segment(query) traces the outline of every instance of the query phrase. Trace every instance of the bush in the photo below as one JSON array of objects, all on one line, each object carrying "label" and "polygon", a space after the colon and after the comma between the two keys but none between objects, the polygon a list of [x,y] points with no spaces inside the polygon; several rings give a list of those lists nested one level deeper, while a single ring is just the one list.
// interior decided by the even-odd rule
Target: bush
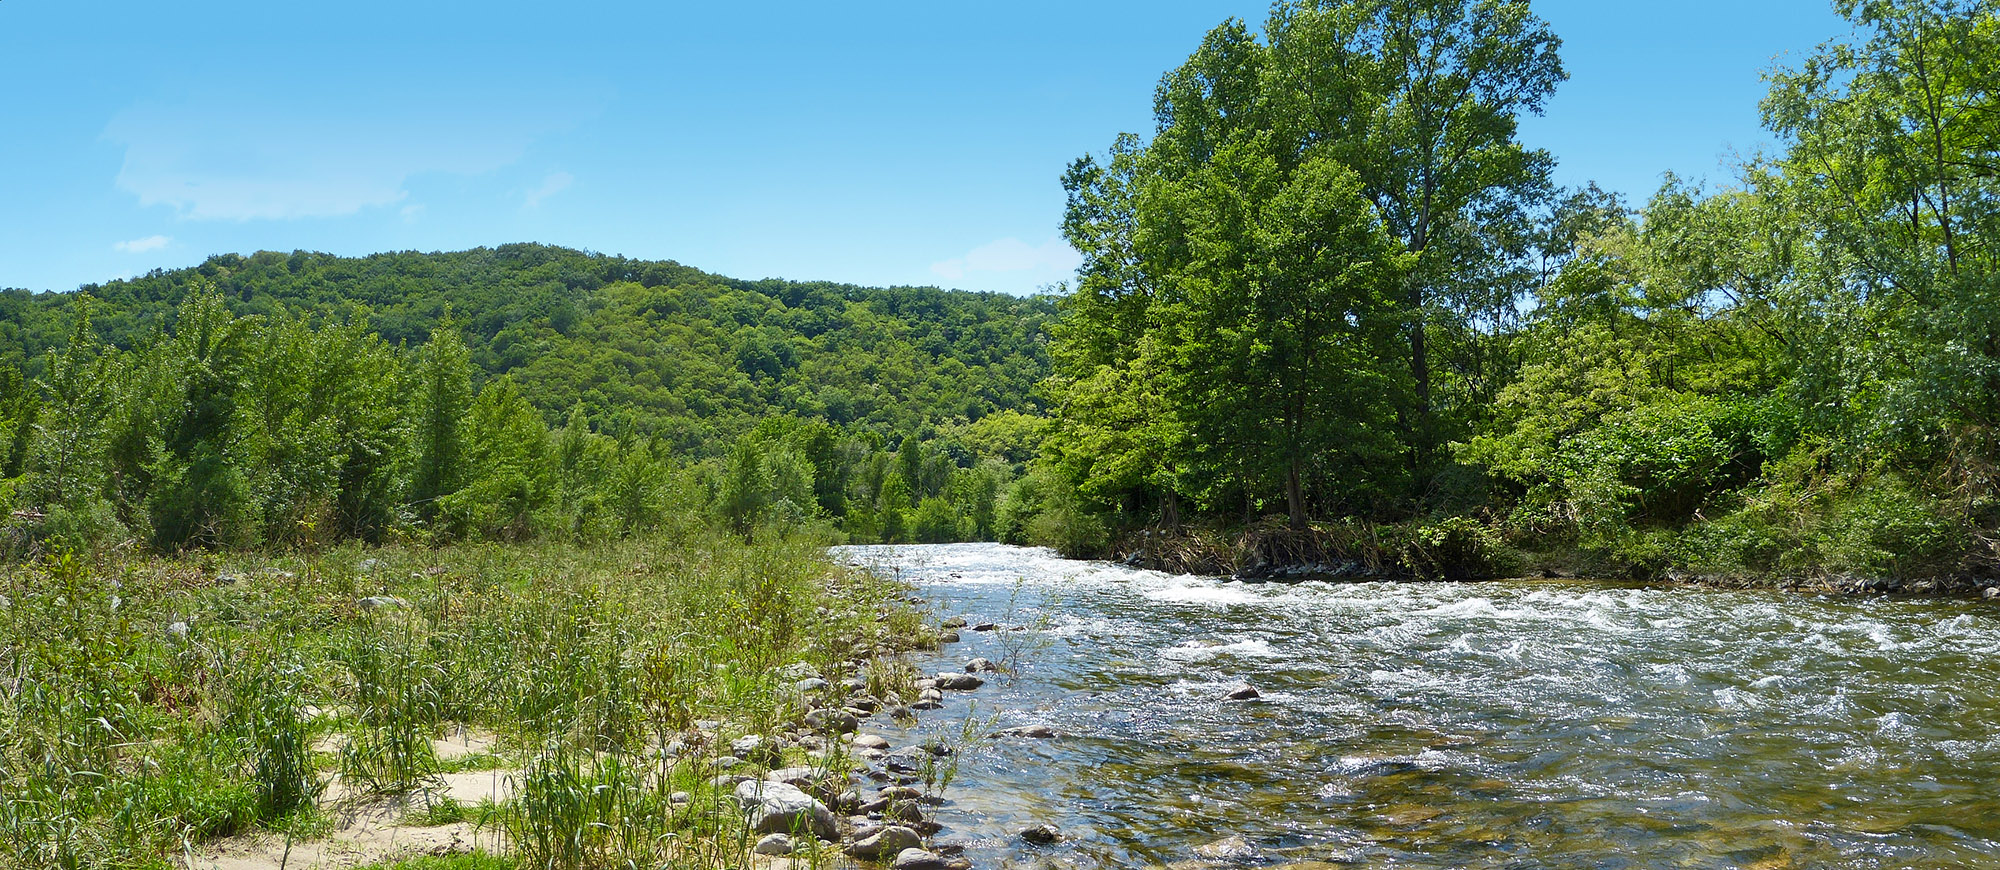
[{"label": "bush", "polygon": [[949,501],[941,497],[934,496],[925,499],[920,503],[910,520],[910,535],[917,543],[950,543],[969,537],[958,512]]},{"label": "bush", "polygon": [[1404,543],[1401,556],[1404,564],[1422,579],[1457,581],[1492,578],[1517,569],[1519,560],[1504,546],[1495,532],[1477,520],[1461,516],[1452,517],[1414,528]]}]

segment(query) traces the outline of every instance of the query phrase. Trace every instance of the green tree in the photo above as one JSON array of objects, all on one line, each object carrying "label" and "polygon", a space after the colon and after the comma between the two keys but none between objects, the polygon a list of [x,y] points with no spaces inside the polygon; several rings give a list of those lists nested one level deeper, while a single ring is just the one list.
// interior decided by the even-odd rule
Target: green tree
[{"label": "green tree", "polygon": [[1320,0],[1277,4],[1269,22],[1271,119],[1281,141],[1291,144],[1297,156],[1322,155],[1352,168],[1392,237],[1415,258],[1403,275],[1400,303],[1406,308],[1409,371],[1415,392],[1410,432],[1414,468],[1428,476],[1435,447],[1445,437],[1433,415],[1441,409],[1464,413],[1483,397],[1472,381],[1491,383],[1490,375],[1460,380],[1452,393],[1440,393],[1441,378],[1479,359],[1478,347],[1465,347],[1457,359],[1437,360],[1435,340],[1440,330],[1477,344],[1476,321],[1507,317],[1523,284],[1510,270],[1521,251],[1508,237],[1525,234],[1528,212],[1548,194],[1552,156],[1517,142],[1518,116],[1539,113],[1565,74],[1557,54],[1561,42],[1523,0]]},{"label": "green tree", "polygon": [[144,357],[167,385],[164,405],[158,409],[162,423],[148,469],[151,485],[147,503],[155,547],[170,551],[190,545],[229,546],[251,543],[258,533],[252,487],[244,466],[251,436],[248,420],[240,416],[241,388],[247,379],[254,323],[236,319],[216,292],[199,292],[180,306],[171,338],[155,346]]},{"label": "green tree", "polygon": [[439,498],[440,509],[455,529],[478,536],[508,540],[526,539],[536,533],[538,516],[554,496],[556,469],[551,461],[548,431],[539,414],[528,404],[510,378],[502,377],[481,389],[468,419],[465,455],[465,485]]},{"label": "green tree", "polygon": [[465,423],[473,398],[469,352],[448,318],[432,335],[418,355],[410,382],[413,459],[409,497],[420,518],[434,519],[439,511],[439,499],[460,489],[467,477]]}]

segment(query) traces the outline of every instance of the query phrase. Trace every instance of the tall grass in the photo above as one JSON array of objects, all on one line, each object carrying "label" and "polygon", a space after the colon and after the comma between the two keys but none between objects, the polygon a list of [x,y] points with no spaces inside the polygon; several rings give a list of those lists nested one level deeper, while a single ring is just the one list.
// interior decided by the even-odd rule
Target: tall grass
[{"label": "tall grass", "polygon": [[[447,767],[430,743],[452,725],[497,733],[515,796],[474,816],[500,831],[522,867],[717,866],[740,861],[748,843],[742,817],[712,780],[733,736],[796,729],[805,711],[783,671],[801,661],[834,681],[857,674],[858,663],[923,640],[919,620],[891,584],[833,570],[813,536],[764,534],[752,545],[724,534],[685,533],[600,547],[478,545],[447,549],[354,547],[307,554],[191,559],[62,556],[8,568],[0,628],[0,867],[162,867],[208,840],[250,830],[307,830],[327,799],[430,794]],[[909,668],[868,668],[871,682],[902,681]],[[833,740],[817,765],[830,771],[847,763]],[[786,760],[806,760],[795,745]]]}]

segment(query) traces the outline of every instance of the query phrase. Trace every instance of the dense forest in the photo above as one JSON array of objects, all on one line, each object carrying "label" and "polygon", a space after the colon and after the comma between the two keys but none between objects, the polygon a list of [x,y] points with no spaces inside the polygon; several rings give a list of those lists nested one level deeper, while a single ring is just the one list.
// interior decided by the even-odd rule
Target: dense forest
[{"label": "dense forest", "polygon": [[306,253],[215,256],[200,266],[58,294],[4,293],[0,323],[0,495],[11,516],[9,543],[16,548],[142,541],[160,549],[295,543],[390,536],[596,539],[645,529],[674,507],[708,513],[745,533],[765,523],[826,522],[857,540],[944,540],[997,535],[1001,496],[1034,450],[1036,404],[1030,393],[1047,369],[1043,323],[1053,312],[1048,298],[721,278],[669,262],[640,262],[532,244],[488,250],[346,258]]},{"label": "dense forest", "polygon": [[1855,33],[1771,74],[1762,117],[1782,143],[1713,188],[1670,177],[1643,205],[1550,181],[1557,158],[1516,135],[1565,79],[1558,36],[1520,0],[1279,2],[1262,29],[1226,21],[1158,85],[1152,134],[1128,134],[1067,169],[1064,235],[1085,258],[1072,287],[1050,298],[723,278],[687,267],[534,245],[360,258],[262,252],[59,294],[0,293],[0,484],[13,546],[140,540],[160,549],[392,536],[602,538],[644,528],[671,501],[751,534],[764,523],[820,523],[858,541],[993,539],[1052,544],[1074,555],[1132,554],[1218,571],[1306,557],[1426,576],[1475,576],[1539,568],[1726,577],[1941,577],[1991,571],[2000,521],[2000,300],[1992,241],[2000,231],[2000,36],[1995,2],[1840,0]]},{"label": "dense forest", "polygon": [[1261,35],[1232,20],[1159,84],[1152,137],[1126,136],[1069,169],[1066,235],[1087,260],[1057,322],[1047,459],[1108,521],[1070,536],[1084,550],[1136,524],[1253,527],[1269,514],[1335,552],[1445,575],[1522,570],[1524,557],[1650,574],[1677,568],[1717,575],[1931,577],[1990,569],[1996,554],[1995,466],[2000,459],[2000,298],[1993,240],[2000,237],[2000,26],[1994,2],[1840,0],[1855,33],[1772,75],[1762,115],[1781,147],[1748,160],[1732,183],[1710,190],[1672,178],[1638,209],[1596,189],[1559,190],[1549,181],[1555,157],[1517,139],[1517,119],[1540,110],[1564,76],[1557,36],[1519,0],[1360,0],[1278,3]]}]

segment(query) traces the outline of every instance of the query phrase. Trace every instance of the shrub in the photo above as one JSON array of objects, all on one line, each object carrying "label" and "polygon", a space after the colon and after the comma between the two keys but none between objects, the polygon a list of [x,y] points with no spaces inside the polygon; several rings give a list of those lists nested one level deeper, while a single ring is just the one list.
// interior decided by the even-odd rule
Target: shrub
[{"label": "shrub", "polygon": [[1457,581],[1492,578],[1519,567],[1518,561],[1504,546],[1496,533],[1485,525],[1469,517],[1458,516],[1417,527],[1411,531],[1402,548],[1402,562],[1423,579]]}]

